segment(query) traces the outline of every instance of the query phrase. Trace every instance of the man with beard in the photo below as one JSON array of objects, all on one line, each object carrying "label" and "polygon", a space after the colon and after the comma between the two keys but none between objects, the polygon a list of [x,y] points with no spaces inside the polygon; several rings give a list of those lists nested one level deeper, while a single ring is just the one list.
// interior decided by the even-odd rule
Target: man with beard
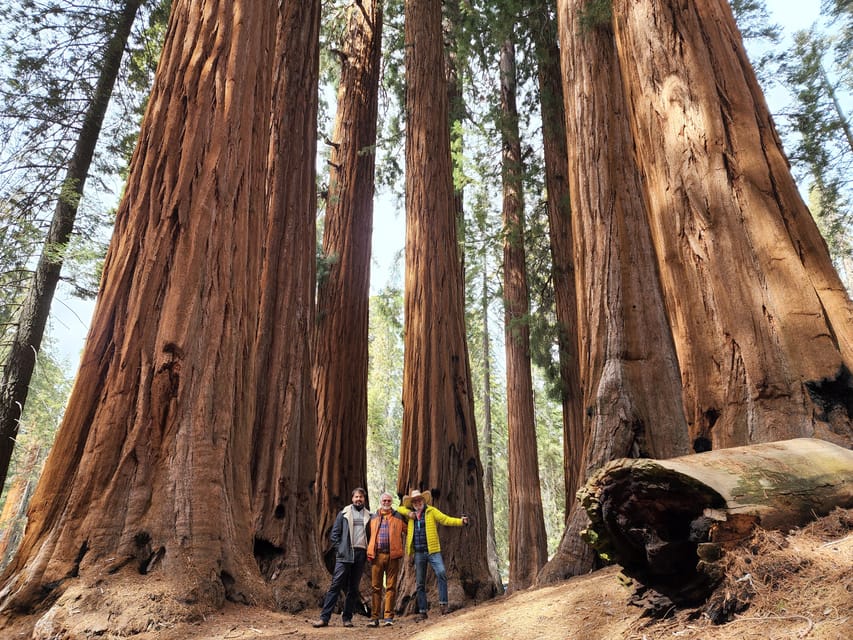
[{"label": "man with beard", "polygon": [[366,552],[368,544],[368,525],[371,513],[365,508],[366,491],[359,487],[352,492],[352,504],[341,510],[337,516],[330,534],[330,541],[336,552],[336,560],[331,584],[325,596],[319,620],[313,623],[314,627],[327,627],[342,588],[346,591],[346,596],[342,616],[343,627],[353,627],[352,618],[356,605],[359,601],[359,585],[366,562]]}]

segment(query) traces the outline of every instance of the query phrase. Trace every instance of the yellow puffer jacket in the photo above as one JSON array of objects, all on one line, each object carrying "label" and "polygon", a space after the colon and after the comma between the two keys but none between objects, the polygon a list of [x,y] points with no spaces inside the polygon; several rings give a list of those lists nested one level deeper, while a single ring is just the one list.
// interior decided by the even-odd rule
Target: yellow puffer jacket
[{"label": "yellow puffer jacket", "polygon": [[[437,525],[462,527],[464,524],[461,518],[449,516],[432,506],[426,505],[424,514],[428,553],[432,554],[441,551]],[[414,536],[415,520],[410,518],[408,521],[408,527],[406,545],[406,552],[410,555],[414,554],[413,544]],[[407,517],[412,510],[402,506],[398,506],[397,510]]]}]

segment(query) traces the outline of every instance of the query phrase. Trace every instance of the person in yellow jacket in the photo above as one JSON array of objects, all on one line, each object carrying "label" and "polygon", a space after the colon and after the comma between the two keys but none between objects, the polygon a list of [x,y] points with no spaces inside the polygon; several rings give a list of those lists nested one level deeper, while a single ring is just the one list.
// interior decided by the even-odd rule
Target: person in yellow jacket
[{"label": "person in yellow jacket", "polygon": [[407,553],[414,556],[417,589],[416,596],[419,613],[417,620],[426,619],[428,605],[425,587],[426,569],[427,563],[431,566],[436,576],[438,588],[440,612],[444,615],[448,610],[448,593],[446,572],[441,551],[437,525],[452,526],[468,526],[468,516],[456,517],[448,516],[432,505],[431,492],[412,490],[408,496],[404,497],[399,511],[409,517],[406,546]]},{"label": "person in yellow jacket", "polygon": [[394,621],[394,615],[398,574],[404,552],[404,543],[407,527],[407,519],[392,507],[393,496],[386,492],[380,496],[380,508],[371,518],[368,524],[368,537],[367,558],[371,566],[372,605],[369,626],[377,628],[380,624],[380,615],[382,611],[382,600],[383,578],[385,583],[384,618],[382,622],[383,626],[391,626]]}]

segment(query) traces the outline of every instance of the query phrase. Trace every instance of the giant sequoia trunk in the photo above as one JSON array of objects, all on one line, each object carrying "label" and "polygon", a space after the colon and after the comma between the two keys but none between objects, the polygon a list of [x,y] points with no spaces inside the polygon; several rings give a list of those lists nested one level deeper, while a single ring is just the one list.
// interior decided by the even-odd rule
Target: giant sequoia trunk
[{"label": "giant sequoia trunk", "polygon": [[516,77],[515,48],[511,39],[502,43],[500,55],[502,170],[504,242],[503,251],[503,291],[505,318],[506,388],[508,444],[509,568],[509,590],[528,588],[547,559],[547,547],[539,475],[530,352],[529,301],[524,241],[525,231],[523,189],[523,169],[516,97]]},{"label": "giant sequoia trunk", "polygon": [[[580,361],[586,439],[582,470],[584,479],[612,458],[642,456],[663,458],[687,452],[687,432],[678,389],[679,375],[656,270],[654,253],[644,211],[640,178],[631,155],[633,141],[624,115],[628,109],[623,95],[611,32],[607,28],[582,29],[578,20],[586,0],[563,0],[559,5],[560,34],[569,157],[569,179],[576,262],[576,287],[578,298]],[[587,571],[593,566],[594,556],[578,536],[588,520],[582,509],[572,510],[558,551],[540,573],[539,582],[548,582]]]},{"label": "giant sequoia trunk", "polygon": [[257,328],[255,365],[257,404],[253,436],[252,469],[252,498],[256,558],[265,578],[274,581],[273,589],[278,607],[296,610],[313,605],[317,598],[308,587],[322,582],[324,575],[316,542],[314,513],[316,465],[316,427],[315,398],[311,388],[310,334],[314,313],[314,292],[316,253],[316,203],[315,168],[319,63],[320,0],[280,3],[273,72],[272,119],[266,192],[268,209],[264,227],[264,258],[260,282],[252,285],[260,292],[260,311]]},{"label": "giant sequoia trunk", "polygon": [[[449,574],[450,600],[481,599],[496,594],[497,578],[490,575],[486,558],[486,534],[481,465],[479,456],[463,318],[464,303],[459,268],[449,137],[447,94],[442,46],[441,0],[407,0],[405,9],[406,67],[406,212],[405,343],[403,397],[404,413],[398,484],[399,492],[408,492],[411,488],[432,489],[437,507],[450,514],[469,513],[472,523],[468,528],[442,530],[442,550]],[[400,583],[400,607],[405,608],[414,595],[414,572],[407,567]]]},{"label": "giant sequoia trunk", "polygon": [[613,3],[615,34],[639,162],[645,178],[648,214],[669,316],[681,370],[685,408],[691,436],[698,450],[812,435],[850,446],[853,442],[853,306],[830,261],[826,245],[799,194],[726,0],[689,3],[652,0],[617,0]]},{"label": "giant sequoia trunk", "polygon": [[[3,577],[0,605],[4,611],[29,610],[45,600],[52,605],[39,624],[58,636],[80,623],[74,612],[87,609],[103,612],[103,623],[112,632],[129,635],[159,620],[193,616],[228,599],[259,604],[271,601],[253,555],[251,459],[257,378],[254,366],[264,215],[264,181],[269,134],[270,78],[269,52],[273,49],[277,2],[253,0],[175,0],[163,51],[105,265],[101,291],[67,411],[30,506],[28,526],[18,554]],[[128,600],[121,595],[125,588],[142,588],[150,597]]]},{"label": "giant sequoia trunk", "polygon": [[574,245],[568,184],[567,148],[565,114],[556,24],[551,16],[550,1],[536,2],[530,20],[535,48],[540,101],[550,243],[555,309],[559,333],[558,337],[563,429],[565,501],[567,518],[574,504],[583,456],[584,440],[583,410],[578,357],[578,323],[573,249]]},{"label": "giant sequoia trunk", "polygon": [[328,272],[318,284],[318,304],[314,329],[313,377],[317,398],[318,436],[317,449],[318,532],[321,548],[328,547],[328,536],[338,511],[350,502],[351,490],[367,486],[366,467],[368,337],[368,311],[375,157],[382,22],[381,2],[367,1],[350,7],[344,45],[337,111],[332,141],[330,177],[322,251],[328,257]]},{"label": "giant sequoia trunk", "polygon": [[114,31],[106,44],[96,87],[81,124],[78,138],[64,177],[44,246],[30,285],[17,317],[15,333],[4,358],[0,383],[0,489],[4,485],[13,451],[19,423],[28,395],[30,383],[64,260],[63,253],[72,233],[79,205],[123,55],[141,0],[127,0],[116,15]]}]

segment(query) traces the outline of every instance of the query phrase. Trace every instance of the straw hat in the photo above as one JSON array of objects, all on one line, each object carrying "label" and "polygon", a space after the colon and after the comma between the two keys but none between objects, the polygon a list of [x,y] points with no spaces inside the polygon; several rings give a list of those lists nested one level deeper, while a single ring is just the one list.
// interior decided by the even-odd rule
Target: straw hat
[{"label": "straw hat", "polygon": [[413,500],[417,498],[422,498],[428,506],[432,504],[432,499],[430,491],[428,490],[421,492],[417,490],[412,490],[410,495],[404,497],[402,501],[402,506],[407,508],[411,508]]}]

